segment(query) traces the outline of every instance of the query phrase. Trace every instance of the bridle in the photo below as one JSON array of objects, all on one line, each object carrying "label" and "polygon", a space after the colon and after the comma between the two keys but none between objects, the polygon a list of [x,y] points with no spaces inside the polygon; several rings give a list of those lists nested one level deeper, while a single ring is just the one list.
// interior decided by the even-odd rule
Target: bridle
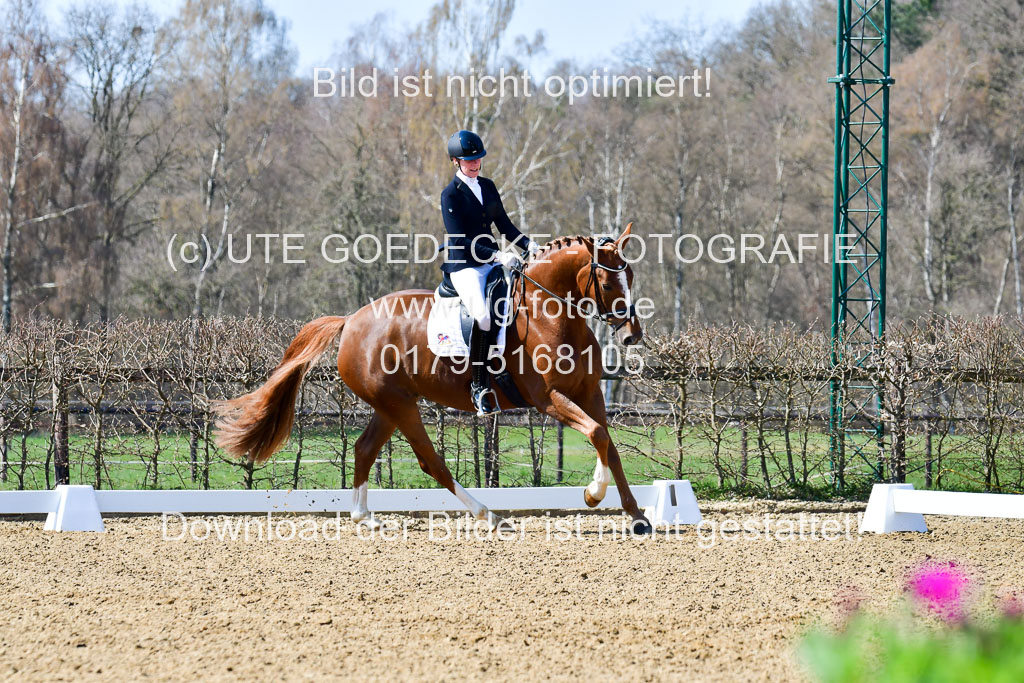
[{"label": "bridle", "polygon": [[[614,267],[601,264],[596,261],[597,250],[601,247],[614,242],[611,238],[603,237],[595,242],[595,258],[590,260],[590,268],[587,282],[583,290],[583,297],[593,284],[594,291],[594,302],[597,308],[597,314],[590,310],[585,310],[578,302],[574,303],[548,289],[525,273],[525,263],[522,268],[514,269],[514,273],[523,278],[523,294],[525,298],[525,280],[529,280],[534,285],[569,308],[573,308],[583,317],[596,320],[612,326],[612,332],[617,332],[635,316],[635,305],[631,304],[624,308],[615,310],[608,310],[605,306],[597,288],[597,281],[596,274],[598,269],[614,273],[623,272],[628,266],[628,262],[619,267]],[[621,318],[616,324],[612,322]]]}]

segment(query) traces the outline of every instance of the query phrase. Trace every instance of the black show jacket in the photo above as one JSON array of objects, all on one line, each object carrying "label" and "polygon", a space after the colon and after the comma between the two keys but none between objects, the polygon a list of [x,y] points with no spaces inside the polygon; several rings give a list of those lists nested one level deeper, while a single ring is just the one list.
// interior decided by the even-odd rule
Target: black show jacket
[{"label": "black show jacket", "polygon": [[447,234],[447,253],[441,267],[442,271],[452,272],[490,262],[498,249],[498,245],[492,234],[492,224],[496,225],[501,234],[510,242],[521,249],[526,247],[529,241],[510,220],[504,208],[496,187],[489,178],[478,177],[483,203],[479,202],[470,188],[456,175],[441,194],[441,210]]}]

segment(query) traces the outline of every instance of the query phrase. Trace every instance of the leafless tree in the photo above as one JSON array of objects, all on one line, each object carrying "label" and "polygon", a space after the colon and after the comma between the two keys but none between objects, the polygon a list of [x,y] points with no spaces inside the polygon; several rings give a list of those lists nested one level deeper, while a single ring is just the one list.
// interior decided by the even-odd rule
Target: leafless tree
[{"label": "leafless tree", "polygon": [[134,241],[141,232],[153,227],[153,216],[132,215],[131,209],[136,199],[168,165],[172,155],[175,130],[165,103],[159,101],[155,71],[169,48],[170,36],[161,30],[155,18],[148,10],[135,5],[120,13],[113,4],[91,3],[72,8],[66,15],[72,68],[83,75],[79,88],[89,124],[81,142],[87,150],[78,171],[84,176],[84,193],[95,203],[91,210],[77,215],[74,221],[82,228],[97,226],[95,254],[99,272],[98,312],[102,322],[111,316],[111,299],[118,275],[118,266],[124,243]]}]

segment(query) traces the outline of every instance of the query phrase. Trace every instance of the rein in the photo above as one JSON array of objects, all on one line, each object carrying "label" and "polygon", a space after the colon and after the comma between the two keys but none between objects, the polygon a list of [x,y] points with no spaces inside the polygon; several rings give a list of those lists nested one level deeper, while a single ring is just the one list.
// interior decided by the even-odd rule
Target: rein
[{"label": "rein", "polygon": [[[596,270],[600,269],[616,273],[624,271],[629,264],[625,264],[620,267],[614,267],[603,265],[591,259],[589,276],[583,292],[585,298],[587,289],[594,285],[594,302],[597,308],[597,313],[582,308],[579,302],[574,303],[555,293],[526,274],[525,265],[521,268],[513,270],[516,274],[529,281],[541,290],[570,308],[574,308],[583,318],[594,319],[611,326],[615,333],[635,315],[635,305],[630,305],[624,309],[614,310],[604,310],[604,305],[596,287]],[[613,319],[623,318],[613,325]],[[525,281],[523,287],[523,295],[525,298]],[[604,241],[598,243],[595,247],[600,246]],[[516,289],[514,283],[512,289]]]}]

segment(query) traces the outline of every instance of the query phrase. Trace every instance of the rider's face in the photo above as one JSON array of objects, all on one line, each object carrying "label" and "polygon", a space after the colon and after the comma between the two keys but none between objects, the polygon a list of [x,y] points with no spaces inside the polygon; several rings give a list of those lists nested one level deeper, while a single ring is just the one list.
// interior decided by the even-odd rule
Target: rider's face
[{"label": "rider's face", "polygon": [[473,160],[457,160],[460,168],[465,175],[470,178],[474,178],[477,177],[481,168],[482,160],[480,159]]}]

